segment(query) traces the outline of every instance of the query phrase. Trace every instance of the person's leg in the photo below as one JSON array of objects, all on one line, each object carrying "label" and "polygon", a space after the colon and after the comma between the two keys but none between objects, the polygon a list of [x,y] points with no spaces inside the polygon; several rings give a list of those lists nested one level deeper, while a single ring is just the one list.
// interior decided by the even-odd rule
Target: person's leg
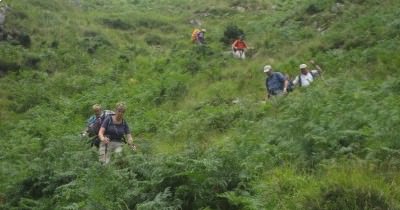
[{"label": "person's leg", "polygon": [[108,164],[108,163],[110,160],[110,152],[107,144],[105,144],[102,142],[100,142],[99,151],[99,161],[103,164]]},{"label": "person's leg", "polygon": [[111,151],[114,153],[114,152],[116,153],[120,153],[122,151],[122,147],[123,143],[121,142],[110,142]]},{"label": "person's leg", "polygon": [[[112,141],[109,143],[109,147],[110,155],[111,157],[111,154],[115,153],[118,154],[122,152],[123,144],[122,142],[118,142]],[[110,161],[110,158],[109,159]]]},{"label": "person's leg", "polygon": [[241,52],[241,58],[244,59],[245,59],[246,55],[245,57],[245,51],[243,49]]},{"label": "person's leg", "polygon": [[234,53],[234,57],[236,58],[240,58],[240,51],[238,50],[237,49]]}]

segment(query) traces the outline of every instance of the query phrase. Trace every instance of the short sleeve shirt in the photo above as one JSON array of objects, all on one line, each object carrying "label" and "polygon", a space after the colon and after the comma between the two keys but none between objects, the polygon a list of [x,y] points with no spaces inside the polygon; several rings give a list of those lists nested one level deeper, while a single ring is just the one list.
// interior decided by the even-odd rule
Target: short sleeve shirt
[{"label": "short sleeve shirt", "polygon": [[316,75],[318,74],[318,70],[311,70],[311,71],[306,74],[307,75],[301,74],[295,78],[295,79],[293,82],[294,86],[295,85],[300,82],[298,81],[301,80],[301,86],[304,87],[308,86],[313,82],[314,78],[313,74],[314,75]]},{"label": "short sleeve shirt", "polygon": [[273,72],[272,75],[268,76],[266,80],[266,87],[268,91],[274,91],[283,90],[284,88],[284,81],[286,80],[282,73],[278,72]]}]

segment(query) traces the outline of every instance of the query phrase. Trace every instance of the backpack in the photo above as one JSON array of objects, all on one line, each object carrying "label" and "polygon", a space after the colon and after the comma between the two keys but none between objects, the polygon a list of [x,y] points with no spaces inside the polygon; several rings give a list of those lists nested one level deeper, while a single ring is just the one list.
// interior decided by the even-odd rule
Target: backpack
[{"label": "backpack", "polygon": [[191,38],[192,42],[195,42],[197,39],[197,35],[200,31],[200,29],[195,28],[192,33]]},{"label": "backpack", "polygon": [[115,112],[108,110],[104,110],[99,118],[97,118],[95,122],[93,124],[89,125],[87,130],[89,138],[90,137],[94,137],[90,140],[92,147],[93,145],[99,148],[100,140],[98,137],[98,133],[101,127],[101,126],[105,119],[113,115],[115,115]]},{"label": "backpack", "polygon": [[287,92],[292,92],[294,90],[295,86],[296,85],[294,85],[292,80],[288,80]]}]

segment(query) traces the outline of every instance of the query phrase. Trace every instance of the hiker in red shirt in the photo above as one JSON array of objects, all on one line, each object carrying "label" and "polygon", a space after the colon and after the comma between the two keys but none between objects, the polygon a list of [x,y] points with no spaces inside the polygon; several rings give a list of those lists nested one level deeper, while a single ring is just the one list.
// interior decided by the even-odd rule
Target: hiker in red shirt
[{"label": "hiker in red shirt", "polygon": [[235,40],[233,44],[232,45],[232,49],[234,57],[241,58],[241,59],[245,59],[245,52],[247,48],[247,44],[244,42],[243,37],[244,36],[240,36],[239,39]]}]

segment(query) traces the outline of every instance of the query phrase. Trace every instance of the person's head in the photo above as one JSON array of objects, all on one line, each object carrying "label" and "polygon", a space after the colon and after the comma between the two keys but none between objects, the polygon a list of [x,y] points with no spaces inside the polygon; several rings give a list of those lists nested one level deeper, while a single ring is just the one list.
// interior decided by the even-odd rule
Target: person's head
[{"label": "person's head", "polygon": [[102,110],[102,109],[101,105],[97,104],[94,104],[92,107],[92,109],[94,113],[96,116],[96,117],[100,117]]},{"label": "person's head", "polygon": [[117,118],[120,119],[122,118],[124,113],[126,109],[126,105],[122,102],[118,102],[116,105],[115,113]]},{"label": "person's head", "polygon": [[302,64],[299,66],[301,73],[302,74],[306,75],[308,72],[307,65],[306,64]]},{"label": "person's head", "polygon": [[270,65],[265,65],[263,69],[264,72],[269,76],[272,74],[273,70],[272,71],[272,66]]}]

